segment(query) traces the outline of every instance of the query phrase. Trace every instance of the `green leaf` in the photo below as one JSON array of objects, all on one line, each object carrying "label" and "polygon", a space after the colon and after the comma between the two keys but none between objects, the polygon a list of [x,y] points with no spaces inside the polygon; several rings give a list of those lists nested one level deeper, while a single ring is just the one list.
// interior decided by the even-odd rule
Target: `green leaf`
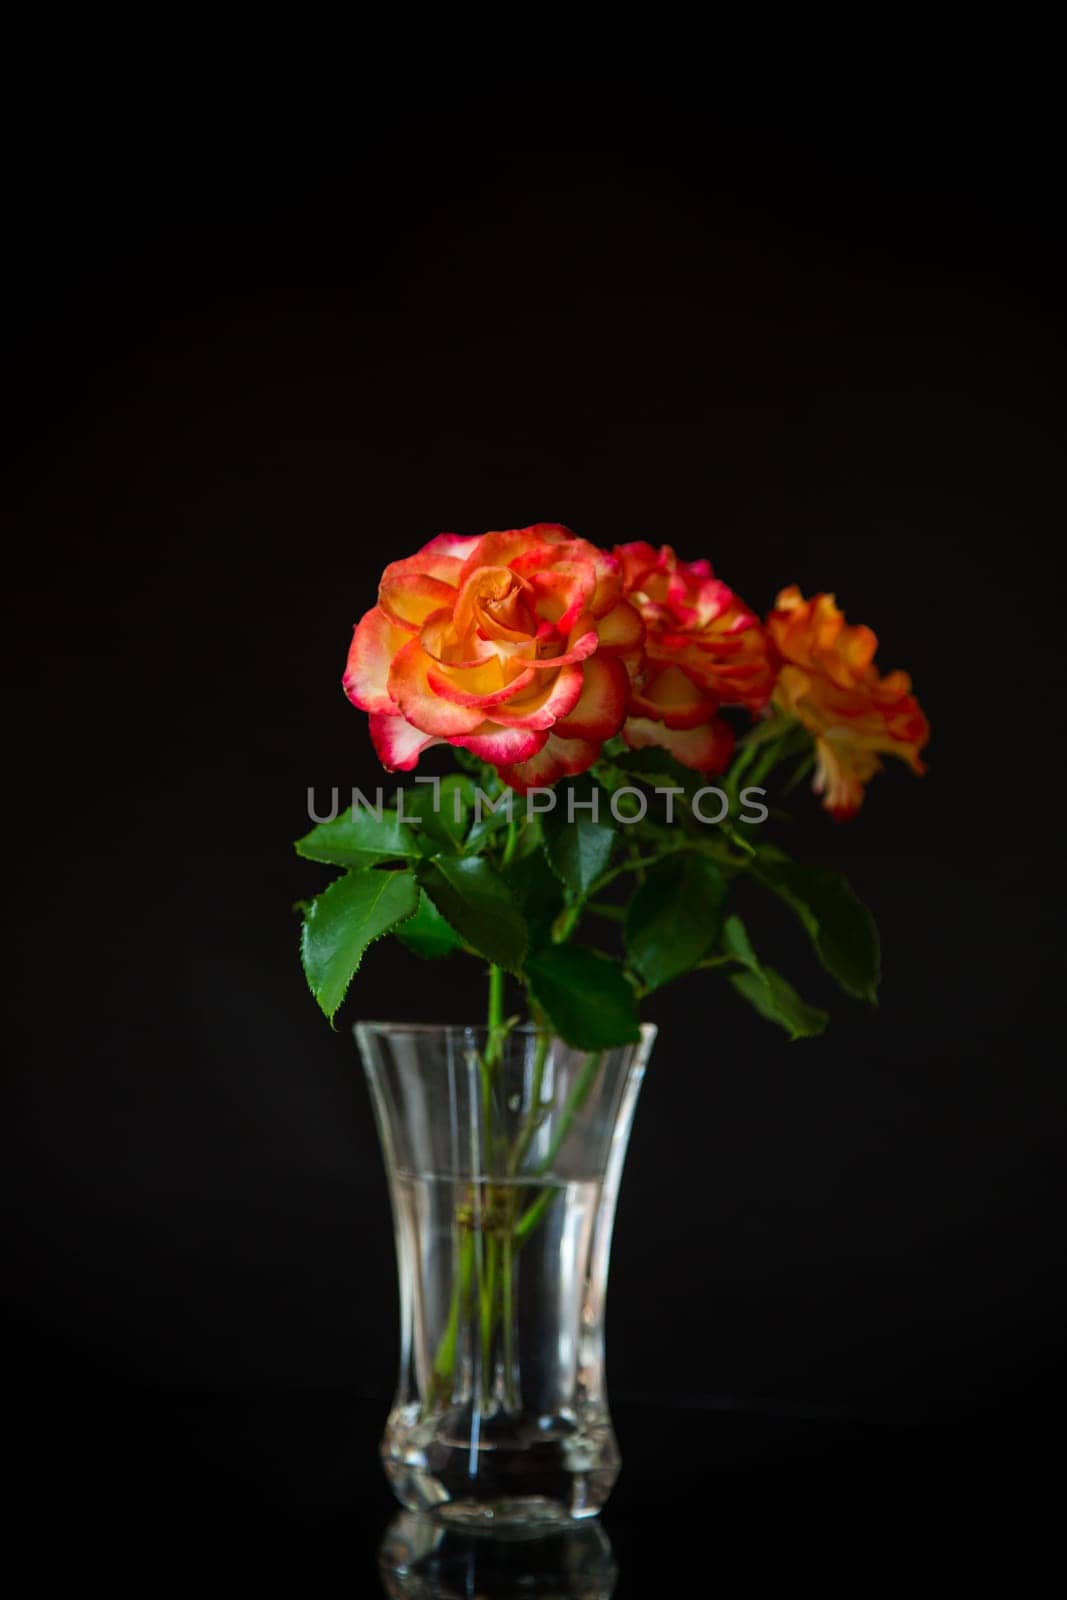
[{"label": "green leaf", "polygon": [[422,863],[418,870],[421,884],[441,914],[472,948],[489,961],[513,972],[520,971],[527,946],[527,927],[506,883],[487,861],[477,857],[457,858],[444,856]]},{"label": "green leaf", "polygon": [[580,946],[554,945],[537,952],[527,963],[526,976],[531,996],[559,1036],[575,1048],[598,1050],[637,1041],[640,1031],[635,994],[618,962]]},{"label": "green leaf", "polygon": [[448,955],[463,946],[461,938],[437,909],[424,891],[420,891],[417,911],[396,930],[398,939],[415,954],[426,959],[437,959]]},{"label": "green leaf", "polygon": [[535,949],[550,940],[552,926],[564,906],[563,890],[560,881],[548,867],[541,848],[531,853],[519,856],[505,869],[504,876],[525,919],[529,932],[530,949]]},{"label": "green leaf", "polygon": [[730,983],[765,1019],[776,1023],[785,1029],[793,1040],[818,1036],[826,1029],[829,1019],[825,1012],[806,1003],[780,974],[759,962],[743,924],[738,916],[730,916],[724,925],[722,943],[724,951],[746,968],[744,972],[730,975]]},{"label": "green leaf", "polygon": [[405,818],[418,819],[418,827],[412,829],[423,855],[432,855],[442,851],[458,853],[466,836],[474,790],[472,779],[464,774],[450,774],[436,783],[417,783],[403,790],[403,810]]},{"label": "green leaf", "polygon": [[515,793],[494,779],[485,783],[476,783],[476,788],[481,791],[480,795],[472,792],[471,803],[473,820],[464,846],[465,853],[474,854],[481,853],[485,845],[508,825],[510,806],[511,816],[518,822],[521,818],[521,805]]},{"label": "green leaf", "polygon": [[459,747],[453,746],[452,753],[456,763],[484,789],[488,788],[489,782],[495,779],[496,773],[494,768],[469,752]]},{"label": "green leaf", "polygon": [[[595,820],[587,805],[594,797],[608,816],[608,798],[598,786],[587,780],[577,784],[564,784],[557,788],[555,809],[542,815],[541,823],[546,857],[557,877],[576,895],[584,897],[608,865],[616,835],[610,820]],[[574,795],[573,821],[568,820],[568,794]]]},{"label": "green leaf", "polygon": [[824,1032],[829,1020],[827,1013],[805,1003],[787,981],[776,970],[762,966],[758,972],[746,972],[730,975],[730,985],[758,1011],[765,1019],[776,1023],[785,1029],[792,1040],[819,1036]]},{"label": "green leaf", "polygon": [[685,766],[666,750],[658,747],[650,747],[640,750],[628,750],[614,757],[613,765],[627,777],[651,787],[682,789],[687,797],[708,784],[708,779],[701,774]]},{"label": "green leaf", "polygon": [[754,969],[758,969],[759,963],[743,922],[737,915],[731,915],[724,922],[722,934],[722,944],[724,952],[745,966]]},{"label": "green leaf", "polygon": [[880,976],[880,951],[878,933],[870,910],[858,899],[844,875],[833,869],[803,865],[784,860],[768,859],[762,854],[755,873],[794,910],[809,935],[822,965],[848,994],[875,1004]]},{"label": "green leaf", "polygon": [[713,861],[686,850],[654,866],[631,900],[627,913],[625,939],[629,959],[650,990],[655,989],[692,968],[711,950],[720,933],[727,890],[726,879]]},{"label": "green leaf", "polygon": [[365,869],[351,872],[336,881],[312,901],[302,928],[301,951],[303,966],[310,987],[323,1012],[332,1020],[368,946],[412,915],[418,905],[418,887],[412,870],[389,871]]},{"label": "green leaf", "polygon": [[380,817],[373,811],[358,807],[354,813],[348,809],[332,821],[318,825],[295,843],[296,852],[304,858],[332,865],[356,868],[372,866],[383,861],[418,857],[420,852],[413,832],[398,821],[396,811],[383,809]]}]

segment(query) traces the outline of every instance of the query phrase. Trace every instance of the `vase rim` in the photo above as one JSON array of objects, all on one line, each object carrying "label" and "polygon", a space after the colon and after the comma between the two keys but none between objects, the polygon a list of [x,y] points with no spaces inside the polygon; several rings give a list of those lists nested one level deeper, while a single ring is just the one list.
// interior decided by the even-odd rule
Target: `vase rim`
[{"label": "vase rim", "polygon": [[[489,1030],[486,1023],[471,1024],[455,1023],[432,1023],[367,1019],[353,1024],[353,1033],[365,1030],[379,1033],[406,1034],[453,1034],[467,1037],[487,1034]],[[657,1024],[650,1022],[640,1022],[640,1040],[629,1041],[630,1046],[651,1045],[658,1031]],[[535,1035],[540,1031],[535,1023],[525,1021],[508,1029],[509,1036],[519,1034],[528,1036]],[[623,1045],[611,1048],[627,1048]]]}]

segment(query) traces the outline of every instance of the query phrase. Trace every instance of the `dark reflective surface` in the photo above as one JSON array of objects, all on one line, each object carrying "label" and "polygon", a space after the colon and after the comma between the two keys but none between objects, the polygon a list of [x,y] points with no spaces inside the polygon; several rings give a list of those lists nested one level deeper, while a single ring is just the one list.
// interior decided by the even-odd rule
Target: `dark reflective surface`
[{"label": "dark reflective surface", "polygon": [[619,1399],[613,1408],[624,1455],[624,1471],[601,1520],[542,1541],[478,1541],[401,1514],[383,1478],[376,1449],[388,1403],[333,1392],[273,1393],[241,1392],[21,1392],[22,1425],[4,1437],[16,1487],[8,1502],[8,1553],[24,1544],[36,1561],[147,1585],[179,1565],[202,1575],[224,1563],[245,1582],[295,1561],[301,1593],[327,1580],[347,1596],[528,1596],[695,1597],[744,1581],[798,1582],[802,1575],[864,1586],[873,1574],[907,1576],[937,1563],[957,1577],[1004,1557],[1019,1571],[1038,1558],[1060,1527],[1061,1474],[1053,1448],[1063,1432],[1051,1416],[1022,1422],[910,1425],[780,1413],[746,1406],[668,1407]]},{"label": "dark reflective surface", "polygon": [[390,1600],[469,1600],[474,1595],[490,1600],[612,1600],[618,1576],[611,1543],[601,1523],[595,1520],[530,1536],[511,1535],[504,1538],[444,1527],[424,1516],[402,1512],[389,1525],[379,1550],[378,1561],[383,1590]]}]

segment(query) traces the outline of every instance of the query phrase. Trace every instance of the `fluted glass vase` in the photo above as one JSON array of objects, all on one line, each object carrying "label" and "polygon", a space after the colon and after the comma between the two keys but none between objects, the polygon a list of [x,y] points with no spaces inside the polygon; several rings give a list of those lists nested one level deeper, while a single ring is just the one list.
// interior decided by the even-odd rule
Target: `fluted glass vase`
[{"label": "fluted glass vase", "polygon": [[617,1478],[621,1461],[608,1407],[604,1365],[604,1307],[613,1221],[631,1120],[655,1029],[647,1025],[638,1044],[601,1051],[579,1051],[532,1027],[498,1029],[364,1023],[355,1028],[373,1099],[392,1198],[400,1291],[400,1368],[397,1392],[381,1446],[385,1470],[402,1505],[462,1523],[484,1526],[548,1525],[596,1515]]}]

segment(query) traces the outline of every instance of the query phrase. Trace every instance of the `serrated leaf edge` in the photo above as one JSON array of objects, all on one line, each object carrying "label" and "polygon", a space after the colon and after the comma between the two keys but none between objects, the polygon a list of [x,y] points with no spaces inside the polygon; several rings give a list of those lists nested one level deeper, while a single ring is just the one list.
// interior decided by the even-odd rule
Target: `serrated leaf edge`
[{"label": "serrated leaf edge", "polygon": [[[468,938],[458,930],[436,900],[430,887],[423,880],[421,872],[430,865],[436,865],[440,871],[441,859],[451,862],[485,860],[485,857],[473,856],[462,857],[449,855],[442,858],[425,858],[413,869],[420,887],[424,890],[440,914],[459,936],[464,946],[474,950],[474,946]],[[516,965],[495,962],[516,977],[520,977],[529,951],[529,934],[525,917],[510,887],[498,871],[495,875],[504,887],[509,902],[518,917],[523,929],[522,949]],[[479,958],[492,963],[492,958],[483,951],[477,951]],[[494,871],[490,862],[485,863]]]},{"label": "serrated leaf edge", "polygon": [[[308,903],[308,909],[303,918],[300,930],[300,952],[301,966],[310,991],[332,1027],[336,1028],[335,1019],[337,1014],[348,995],[351,985],[361,967],[364,956],[373,945],[389,935],[415,914],[416,906],[368,940],[360,952],[355,965],[332,1012],[326,1011],[308,973],[306,957],[306,939],[309,926],[319,902],[336,886],[345,881],[344,877],[335,879],[317,896]],[[383,877],[394,876],[402,872],[409,873],[415,879],[415,871],[410,867],[396,870],[385,869],[382,873]],[[353,868],[352,872],[380,870],[376,868]]]}]

